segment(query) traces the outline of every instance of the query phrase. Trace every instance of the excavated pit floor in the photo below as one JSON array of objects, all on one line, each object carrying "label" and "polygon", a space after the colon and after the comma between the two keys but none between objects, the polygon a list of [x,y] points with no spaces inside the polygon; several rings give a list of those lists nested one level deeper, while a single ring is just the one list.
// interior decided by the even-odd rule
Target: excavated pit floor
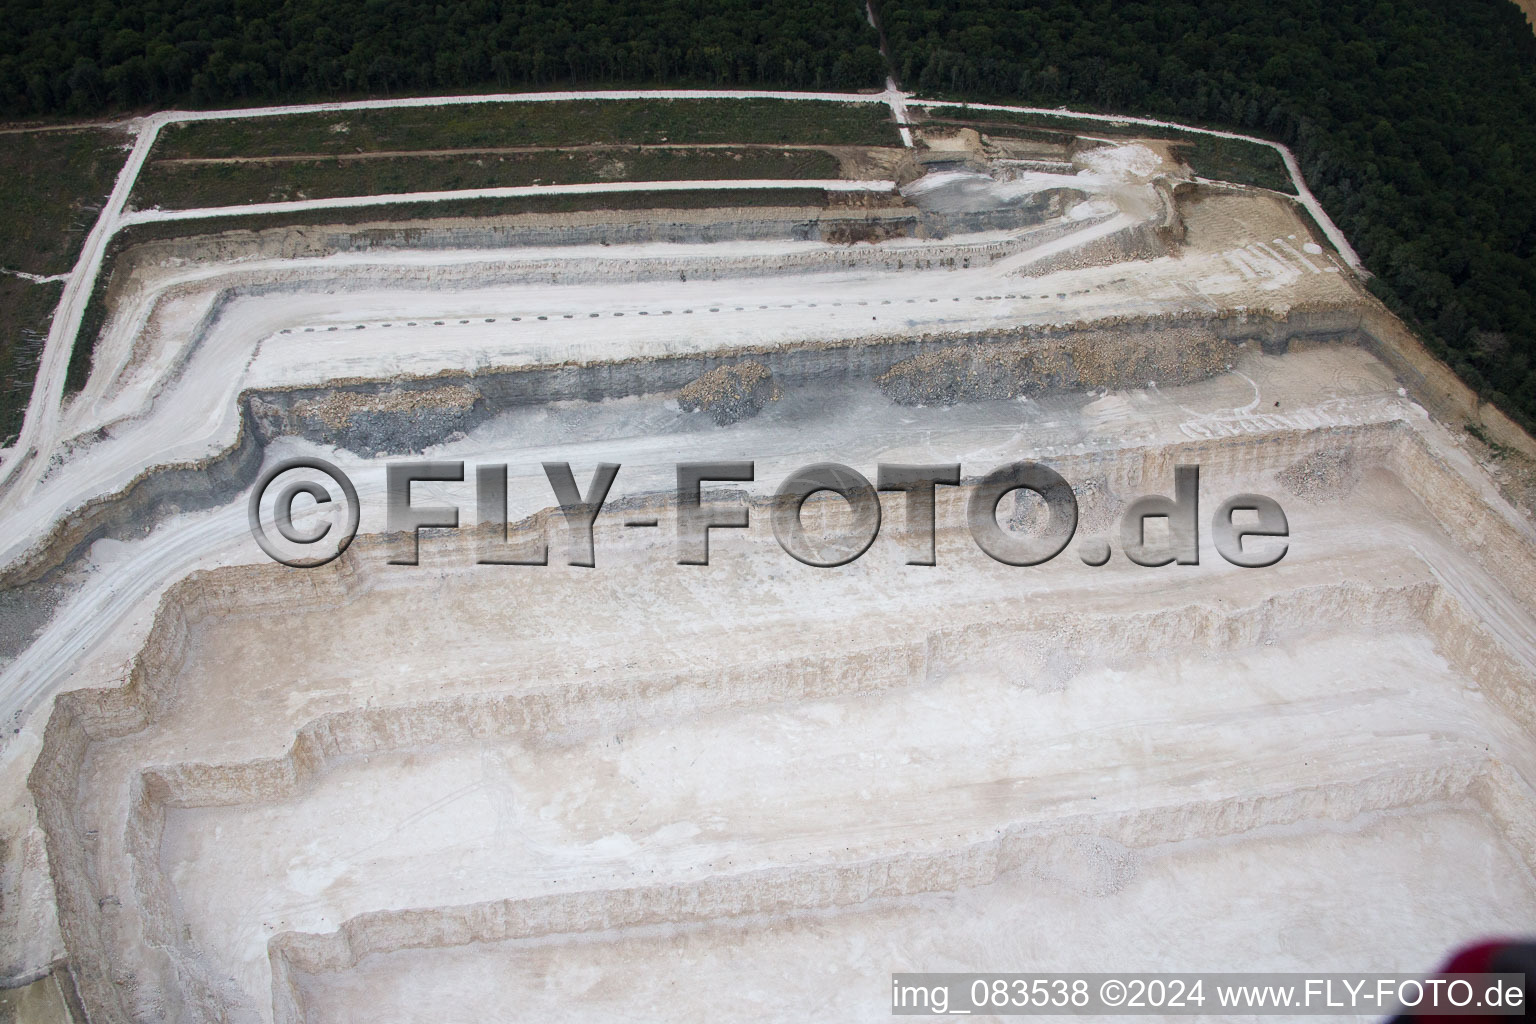
[{"label": "excavated pit floor", "polygon": [[[853,247],[787,242],[345,253],[318,259],[234,258],[146,267],[123,295],[86,392],[63,416],[77,448],[27,494],[13,555],[66,512],[164,463],[208,458],[234,442],[242,392],[327,387],[586,362],[602,365],[846,342],[859,372],[806,374],[758,416],[721,430],[653,386],[609,400],[525,404],[409,446],[430,458],[510,463],[510,516],[534,516],[551,503],[539,461],[624,464],[609,501],[657,507],[659,530],[626,529],[617,509],[598,519],[595,569],[566,567],[563,527],[551,524],[549,567],[479,566],[471,530],[425,539],[419,567],[387,565],[399,542],[382,536],[384,457],[294,431],[258,455],[332,458],[359,485],[363,534],[339,562],[307,574],[253,563],[243,501],[159,514],[138,540],[97,539],[76,567],[84,583],[8,671],[37,692],[95,686],[58,697],[30,782],[73,978],[94,1019],[258,1022],[743,1019],[883,1019],[891,970],[1427,970],[1454,945],[1536,919],[1534,535],[1445,426],[1431,420],[1352,330],[1358,287],[1278,198],[1202,189],[1178,209],[1182,241],[1146,255],[1161,195],[1141,180],[1035,230]],[[962,463],[970,480],[1003,463],[1037,457],[1063,473],[1082,503],[1078,540],[1046,566],[1011,568],[986,558],[963,528],[965,490],[940,488],[936,568],[908,566],[903,505],[886,494],[880,540],[841,570],[801,566],[774,543],[763,500],[792,469],[830,459],[874,476],[876,462]],[[1165,314],[1247,324],[1247,312],[1297,343],[1266,355],[1262,329],[1186,379],[1107,389],[1081,381],[1026,398],[926,408],[897,405],[870,380],[875,341],[1106,324],[1104,363],[1133,350],[1144,317]],[[680,566],[666,502],[677,461],[755,459],[757,480],[712,488],[754,496],[752,530],[715,532],[710,566]],[[1201,466],[1199,566],[1139,567],[1120,551],[1119,516],[1136,496],[1171,493],[1176,463]],[[1210,514],[1240,491],[1275,496],[1290,516],[1289,553],[1267,569],[1233,568],[1212,547]],[[415,501],[474,507],[473,484],[417,486]],[[1116,549],[1107,566],[1084,565],[1081,545],[1102,536]]]},{"label": "excavated pit floor", "polygon": [[[251,1020],[426,1020],[443,1009],[431,992],[464,991],[463,1020],[507,1020],[529,1011],[559,1019],[710,1012],[743,1019],[760,1000],[858,1019],[878,1015],[888,970],[1074,966],[1420,969],[1449,946],[1536,915],[1530,859],[1530,613],[1510,589],[1531,564],[1522,533],[1449,465],[1439,429],[1413,414],[1376,361],[1357,348],[1321,348],[1280,357],[1241,352],[1236,371],[1185,388],[1055,402],[896,410],[924,439],[897,446],[875,428],[842,448],[764,423],[741,428],[762,442],[758,494],[813,456],[942,462],[945,449],[975,475],[1006,459],[1042,454],[1080,489],[1082,537],[1107,534],[1130,497],[1170,491],[1173,462],[1200,463],[1202,519],[1229,493],[1273,494],[1291,517],[1290,552],[1268,570],[1230,567],[1204,539],[1200,566],[1083,565],[1074,545],[1047,565],[1014,569],[989,560],[962,530],[964,490],[941,490],[937,567],[904,566],[903,512],[891,501],[877,546],[845,570],[802,567],[774,544],[761,506],[754,530],[716,533],[710,566],[676,566],[668,511],[660,531],[625,530],[619,515],[598,519],[596,568],[476,566],[469,533],[427,539],[419,567],[385,565],[397,542],[366,536],[334,567],[299,576],[274,567],[221,569],[181,585],[139,679],[139,724],[93,727],[67,813],[86,849],[88,901],[129,1006],[151,1006],[169,990]],[[669,443],[651,434],[625,460],[630,499],[664,488]],[[444,451],[517,457],[505,423]],[[754,996],[722,1008],[708,993],[730,975]],[[623,403],[575,416],[587,428],[625,412]],[[546,420],[536,451],[570,433]]]},{"label": "excavated pit floor", "polygon": [[[349,970],[300,977],[308,1020],[434,1024],[446,1018],[442,993],[453,992],[451,1019],[468,1021],[673,1019],[704,1015],[722,1021],[757,1021],[767,1005],[788,1020],[888,1020],[889,971],[988,970],[999,961],[1043,971],[1314,969],[1318,963],[1359,963],[1366,969],[1394,969],[1406,962],[1433,962],[1468,933],[1526,928],[1536,907],[1523,867],[1476,808],[1446,805],[1400,814],[1375,814],[1303,830],[1280,827],[1226,841],[1158,847],[1127,858],[1117,846],[1088,838],[1062,844],[1043,862],[1018,869],[987,886],[893,900],[849,911],[718,922],[689,927],[662,926],[371,955]],[[1374,937],[1396,934],[1399,952],[1385,956]],[[1349,912],[1318,913],[1315,907],[1343,905]]]}]

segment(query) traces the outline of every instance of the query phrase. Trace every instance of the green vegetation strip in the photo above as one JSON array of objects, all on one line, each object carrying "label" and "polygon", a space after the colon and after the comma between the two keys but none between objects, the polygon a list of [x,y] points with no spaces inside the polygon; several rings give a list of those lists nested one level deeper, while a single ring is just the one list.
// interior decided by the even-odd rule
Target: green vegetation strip
[{"label": "green vegetation strip", "polygon": [[[47,131],[11,132],[0,136],[0,267],[46,277],[70,272],[126,157],[126,135],[97,128]],[[34,386],[38,363],[51,319],[62,291],[61,282],[37,283],[9,274],[0,274],[0,439],[11,439],[18,433]]]},{"label": "green vegetation strip", "polygon": [[765,99],[653,100],[649,99],[458,104],[438,107],[400,107],[176,123],[163,129],[152,156],[156,159],[195,157],[267,156],[534,146],[556,147],[595,144],[721,143],[899,145],[901,141],[885,104]]},{"label": "green vegetation strip", "polygon": [[1179,156],[1200,177],[1255,186],[1293,195],[1297,192],[1280,154],[1270,147],[1244,141],[1195,134],[1190,142],[1179,142],[1175,148]]},{"label": "green vegetation strip", "polygon": [[982,110],[960,106],[932,107],[928,113],[933,120],[968,126],[990,134],[1008,134],[1040,141],[1062,141],[1063,136],[1156,138],[1174,143],[1177,154],[1198,176],[1259,187],[1294,195],[1295,190],[1280,154],[1271,147],[1258,143],[1130,123],[1021,112]]},{"label": "green vegetation strip", "polygon": [[613,150],[553,151],[497,155],[408,157],[268,163],[256,162],[209,164],[161,163],[146,167],[132,201],[137,208],[193,209],[290,200],[610,181],[837,178],[839,166],[835,156],[819,150],[711,149],[624,149]]},{"label": "green vegetation strip", "polygon": [[0,134],[0,267],[48,276],[70,271],[80,249],[127,156],[127,136],[108,130],[81,129]]},{"label": "green vegetation strip", "polygon": [[62,293],[62,282],[37,284],[7,275],[0,277],[0,338],[5,340],[0,347],[0,441],[9,444],[19,433],[27,406],[30,400],[42,351],[54,312]]}]

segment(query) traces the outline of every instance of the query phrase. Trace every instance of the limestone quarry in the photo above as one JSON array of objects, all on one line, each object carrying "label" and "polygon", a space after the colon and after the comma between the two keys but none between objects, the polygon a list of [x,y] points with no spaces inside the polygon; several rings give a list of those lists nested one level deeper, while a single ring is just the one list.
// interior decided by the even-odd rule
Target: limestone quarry
[{"label": "limestone quarry", "polygon": [[[886,1019],[892,971],[1430,970],[1458,945],[1536,925],[1536,550],[1528,436],[1467,392],[1369,292],[1357,260],[1313,199],[1202,178],[1156,137],[1085,132],[1054,145],[928,123],[921,100],[886,97],[911,145],[864,158],[823,205],[718,204],[392,220],[361,205],[322,225],[245,227],[147,239],[113,252],[101,329],[84,388],[36,406],[0,466],[0,714],[0,976],[40,1021],[302,1022]],[[878,465],[959,465],[959,484],[934,488],[932,555],[906,495],[884,490],[879,535],[861,557],[831,569],[801,564],[774,540],[774,489],[798,468],[830,461],[876,481]],[[356,485],[358,537],[318,569],[275,564],[253,540],[248,507],[259,476],[295,456],[326,460]],[[1021,461],[1044,463],[1072,485],[1077,532],[1060,556],[1036,565],[1005,565],[975,543],[966,506],[988,472]],[[1199,466],[1198,564],[1137,565],[1121,526],[1138,497],[1174,494],[1176,466]],[[704,484],[704,507],[749,512],[749,527],[710,530],[708,565],[679,564],[678,464],[752,462],[753,478]],[[423,460],[466,466],[461,478],[417,482],[412,504],[458,508],[459,528],[423,530],[415,566],[386,516],[388,466]],[[1243,541],[1284,556],[1247,569],[1218,554],[1212,514],[1245,493],[1282,506],[1288,534]],[[543,463],[567,463],[583,491],[599,463],[619,464],[583,567]],[[1039,532],[1042,503],[1016,489],[994,511],[1008,534]],[[801,510],[809,532],[847,529],[847,507],[827,492]],[[483,564],[482,551],[501,540],[547,550],[546,564]],[[504,509],[477,502],[476,467],[506,466]],[[340,525],[332,509],[301,498],[295,525]],[[117,206],[103,217],[150,225],[163,213]],[[1152,518],[1146,544],[1172,543]]]}]

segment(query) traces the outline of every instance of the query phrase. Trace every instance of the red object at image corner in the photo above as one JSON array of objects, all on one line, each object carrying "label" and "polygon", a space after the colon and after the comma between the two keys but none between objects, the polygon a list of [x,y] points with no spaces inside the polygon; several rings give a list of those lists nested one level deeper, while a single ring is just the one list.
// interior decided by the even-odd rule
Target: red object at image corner
[{"label": "red object at image corner", "polygon": [[[1481,942],[1464,948],[1455,953],[1437,973],[1442,974],[1477,973],[1524,973],[1528,980],[1536,974],[1536,942],[1504,939]],[[1475,1015],[1409,1014],[1398,1015],[1390,1019],[1386,1024],[1451,1024],[1477,1018]],[[1528,1019],[1529,1007],[1527,1002],[1526,1012],[1518,1016],[1504,1014],[1496,1019],[1511,1021]]]}]

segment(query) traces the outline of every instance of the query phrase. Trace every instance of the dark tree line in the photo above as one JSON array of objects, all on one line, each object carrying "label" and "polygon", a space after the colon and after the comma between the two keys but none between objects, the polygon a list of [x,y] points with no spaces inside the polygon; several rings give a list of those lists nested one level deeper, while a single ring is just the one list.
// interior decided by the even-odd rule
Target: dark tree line
[{"label": "dark tree line", "polygon": [[86,114],[151,106],[208,106],[355,95],[653,83],[807,89],[859,89],[883,83],[884,65],[859,0],[585,0],[581,4],[551,0],[442,2],[417,0],[67,0],[43,4],[32,0],[0,0],[0,108],[9,115]]},{"label": "dark tree line", "polygon": [[1141,114],[1236,129],[1286,142],[1294,148],[1309,183],[1378,279],[1372,287],[1400,313],[1415,322],[1467,382],[1530,425],[1536,417],[1536,38],[1510,0],[1166,0],[1141,4],[1106,0],[881,0],[882,20],[904,85],[922,93]]}]

